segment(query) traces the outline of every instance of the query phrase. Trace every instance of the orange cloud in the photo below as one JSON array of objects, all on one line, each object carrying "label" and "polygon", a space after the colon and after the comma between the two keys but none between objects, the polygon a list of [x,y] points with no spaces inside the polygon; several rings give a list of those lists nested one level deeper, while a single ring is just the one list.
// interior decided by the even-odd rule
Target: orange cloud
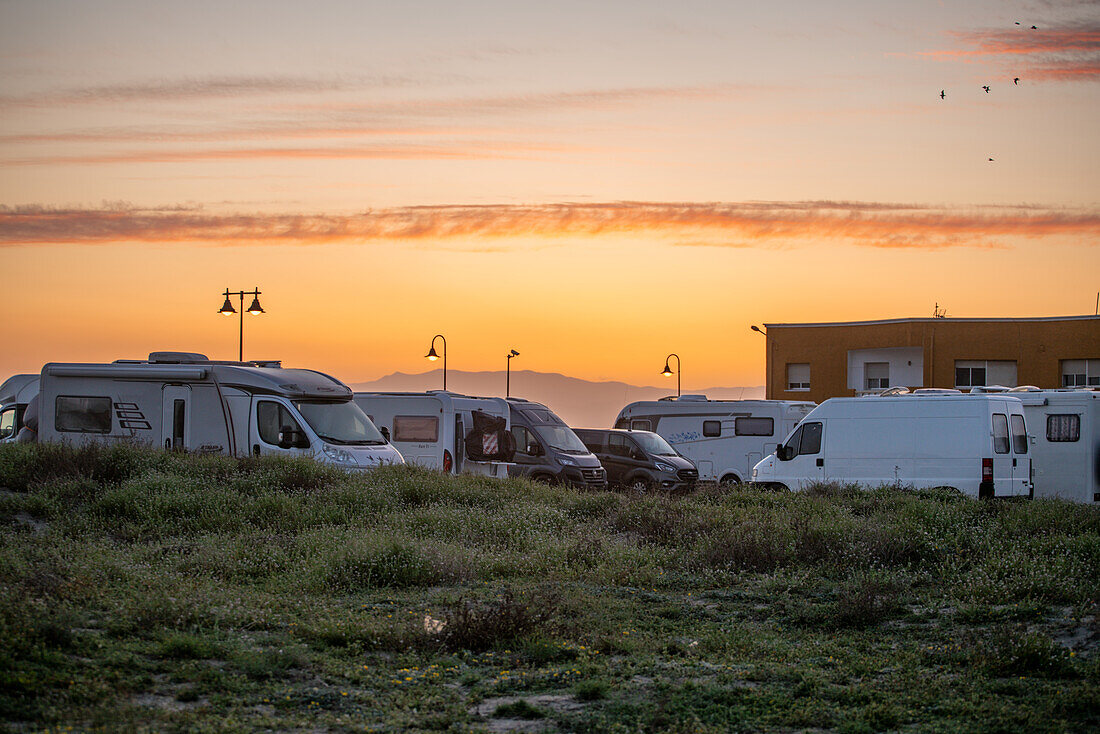
[{"label": "orange cloud", "polygon": [[979,31],[954,34],[967,48],[924,52],[918,55],[940,59],[956,59],[1001,62],[1011,62],[1020,66],[1016,75],[1032,80],[1063,81],[1100,81],[1100,26],[1091,23],[1057,28],[1031,29],[1023,26],[1009,31]]},{"label": "orange cloud", "polygon": [[94,244],[129,242],[165,243],[184,242],[223,246],[278,244],[320,245],[338,243],[366,244],[383,241],[412,241],[424,246],[490,251],[497,248],[486,239],[517,238],[598,237],[621,233],[661,239],[680,246],[745,247],[777,248],[811,246],[826,240],[873,248],[932,249],[963,247],[1006,247],[1005,238],[1100,237],[1100,212],[1094,210],[1046,209],[1030,206],[963,209],[871,202],[804,201],[711,203],[646,202],[568,203],[535,205],[425,206],[372,210],[355,214],[216,214],[197,209],[175,208],[149,210],[117,205],[94,209],[56,209],[40,207],[0,207],[0,246],[24,246],[49,243]]}]

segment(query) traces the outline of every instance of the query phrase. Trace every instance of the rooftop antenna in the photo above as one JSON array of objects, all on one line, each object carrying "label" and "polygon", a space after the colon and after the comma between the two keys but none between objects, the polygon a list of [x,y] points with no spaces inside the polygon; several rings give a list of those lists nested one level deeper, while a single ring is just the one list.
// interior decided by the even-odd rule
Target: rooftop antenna
[{"label": "rooftop antenna", "polygon": [[946,308],[941,309],[937,302],[934,307],[933,318],[946,318],[947,314]]}]

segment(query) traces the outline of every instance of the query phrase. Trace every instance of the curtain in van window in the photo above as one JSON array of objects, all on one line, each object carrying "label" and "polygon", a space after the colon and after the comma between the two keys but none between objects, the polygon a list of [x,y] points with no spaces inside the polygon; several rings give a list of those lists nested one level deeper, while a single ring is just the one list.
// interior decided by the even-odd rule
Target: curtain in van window
[{"label": "curtain in van window", "polygon": [[1010,416],[1013,450],[1016,454],[1025,454],[1028,450],[1028,442],[1023,415],[1014,414]]},{"label": "curtain in van window", "polygon": [[1005,454],[1009,453],[1009,441],[1008,422],[1005,414],[993,414],[992,419],[994,452],[998,454]]}]

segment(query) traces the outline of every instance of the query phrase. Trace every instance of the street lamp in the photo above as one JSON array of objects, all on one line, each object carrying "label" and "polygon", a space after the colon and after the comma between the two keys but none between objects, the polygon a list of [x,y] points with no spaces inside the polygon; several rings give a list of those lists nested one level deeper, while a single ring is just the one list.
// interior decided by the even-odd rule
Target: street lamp
[{"label": "street lamp", "polygon": [[759,333],[765,336],[765,338],[767,334],[766,330],[762,329],[759,327],[755,325],[751,325],[750,328],[754,331]]},{"label": "street lamp", "polygon": [[440,356],[436,351],[434,347],[435,341],[437,339],[442,339],[443,345],[443,352],[442,356],[443,360],[443,390],[446,391],[447,366],[446,351],[446,339],[440,334],[438,334],[433,337],[431,344],[429,353],[424,356],[431,361],[437,360]]},{"label": "street lamp", "polygon": [[510,362],[512,358],[519,356],[519,352],[513,349],[512,349],[506,357],[507,361],[506,362],[506,398],[510,396]]},{"label": "street lamp", "polygon": [[225,299],[222,308],[217,312],[229,317],[238,311],[231,304],[230,297],[233,296],[239,297],[241,309],[240,316],[239,353],[238,361],[243,362],[243,316],[246,311],[243,306],[243,302],[245,295],[253,295],[254,299],[246,312],[255,315],[265,313],[264,309],[260,306],[258,299],[260,292],[257,287],[254,291],[248,292],[243,291],[232,292],[227,288],[224,293]]},{"label": "street lamp", "polygon": [[666,357],[666,362],[663,370],[660,374],[666,377],[670,377],[673,373],[670,368],[669,363],[669,358],[676,357],[677,361],[677,369],[676,373],[677,377],[677,398],[679,398],[681,390],[680,383],[680,370],[681,368],[679,355],[672,353]]}]

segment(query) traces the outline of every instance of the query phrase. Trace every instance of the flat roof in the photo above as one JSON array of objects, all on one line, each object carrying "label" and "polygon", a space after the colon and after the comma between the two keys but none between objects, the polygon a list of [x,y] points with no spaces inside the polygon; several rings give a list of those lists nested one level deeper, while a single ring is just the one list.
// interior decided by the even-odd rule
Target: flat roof
[{"label": "flat roof", "polygon": [[1100,315],[1078,315],[1074,316],[1046,317],[977,318],[933,317],[918,317],[891,319],[843,322],[791,323],[764,323],[766,329],[776,328],[850,326],[911,323],[1009,323],[1100,320]]}]

